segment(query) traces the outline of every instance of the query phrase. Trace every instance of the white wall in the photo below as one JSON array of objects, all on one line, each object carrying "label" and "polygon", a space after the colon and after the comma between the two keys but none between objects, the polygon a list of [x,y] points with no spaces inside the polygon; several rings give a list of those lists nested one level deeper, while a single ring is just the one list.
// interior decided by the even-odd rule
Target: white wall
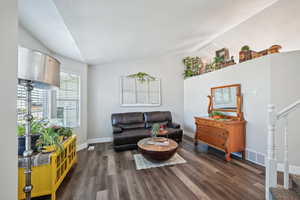
[{"label": "white wall", "polygon": [[[181,123],[183,122],[183,80],[182,76],[183,66],[181,60],[183,56],[170,56],[168,57],[160,57],[151,59],[121,63],[116,63],[112,64],[89,67],[88,72],[88,121],[88,139],[112,137],[111,117],[111,113],[140,111],[171,110],[174,121]],[[120,76],[132,74],[138,72],[145,72],[156,77],[161,78],[161,87],[162,105],[158,107],[120,107],[120,89],[119,80]]]},{"label": "white wall", "polygon": [[0,199],[11,200],[17,199],[17,151],[16,128],[16,96],[17,74],[17,0],[5,0],[0,2],[0,25],[1,29],[0,34],[0,88],[1,91],[0,96],[0,117],[1,131],[0,150],[1,154],[0,175]]},{"label": "white wall", "polygon": [[50,51],[43,43],[39,41],[25,29],[19,24],[19,45],[28,48],[40,51],[51,55],[56,58],[61,62],[61,70],[67,72],[78,74],[81,78],[80,83],[81,100],[80,115],[81,116],[80,127],[73,129],[77,136],[77,144],[80,145],[87,143],[87,68],[88,68],[87,64],[82,63],[62,56]]},{"label": "white wall", "polygon": [[43,44],[33,36],[20,24],[19,23],[18,30],[18,37],[19,45],[23,46],[24,47],[36,50],[49,54],[51,54],[51,51]]},{"label": "white wall", "polygon": [[[276,106],[277,112],[289,105],[299,100],[300,100],[300,90],[299,92],[300,80],[299,76],[300,74],[300,69],[299,65],[300,61],[300,51],[293,52],[286,53],[274,56],[271,62],[272,69],[271,72],[271,102]],[[300,118],[300,110],[299,108],[289,116],[288,126],[289,142],[289,160],[292,165],[300,166],[299,148],[300,144],[300,130],[299,126]],[[284,120],[279,123],[276,130],[277,140],[277,145],[280,146],[279,151],[277,151],[281,154],[277,157],[282,161],[283,157],[283,130]]]},{"label": "white wall", "polygon": [[300,14],[299,10],[300,6],[300,0],[280,0],[258,14],[250,18],[234,28],[218,37],[201,50],[196,54],[202,56],[211,58],[215,55],[215,51],[225,47],[229,48],[231,54],[234,55],[236,61],[238,62],[238,53],[243,45],[249,45],[251,49],[259,51],[268,48],[274,44],[279,44],[283,47],[282,51],[300,50],[300,39],[299,35],[300,29],[300,24],[299,22]]},{"label": "white wall", "polygon": [[[267,56],[256,59],[220,70],[184,80],[184,124],[185,134],[194,137],[195,127],[193,117],[207,115],[208,102],[207,95],[209,95],[211,87],[240,83],[242,88],[243,102],[243,109],[245,117],[247,121],[246,142],[246,148],[251,151],[257,152],[263,155],[267,154],[267,123],[268,115],[267,108],[268,104],[273,104],[280,110],[294,102],[300,99],[300,94],[299,89],[300,81],[299,77],[300,71],[299,67],[300,59],[300,51],[289,52]],[[298,152],[298,148],[300,144],[299,125],[298,127],[300,110],[291,115],[289,123],[289,160],[292,165],[300,166],[300,161]],[[279,160],[282,160],[283,140],[283,132],[282,123],[280,122],[277,127],[277,138],[276,142],[279,147],[278,156]]]},{"label": "white wall", "polygon": [[184,80],[184,125],[185,133],[193,137],[195,132],[194,116],[202,116],[207,115],[208,105],[208,100],[207,96],[210,95],[210,88],[213,87],[231,84],[241,84],[241,88],[243,97],[243,108],[244,116],[247,121],[246,148],[262,153],[266,153],[266,147],[267,137],[266,139],[267,130],[266,126],[267,122],[267,105],[270,100],[270,83],[269,85],[270,77],[270,57],[264,57],[264,59],[258,59],[247,62],[202,75]]}]

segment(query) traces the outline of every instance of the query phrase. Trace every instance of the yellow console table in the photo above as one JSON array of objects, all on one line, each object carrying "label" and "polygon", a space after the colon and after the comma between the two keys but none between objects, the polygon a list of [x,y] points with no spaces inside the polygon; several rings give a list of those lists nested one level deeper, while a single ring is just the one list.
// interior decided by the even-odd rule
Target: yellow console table
[{"label": "yellow console table", "polygon": [[[51,195],[51,200],[56,200],[56,191],[67,174],[73,165],[77,162],[76,143],[76,136],[72,136],[66,140],[63,145],[64,147],[64,151],[51,153],[50,158],[50,162],[51,163],[32,167],[32,181],[33,189],[31,195],[33,197],[35,197],[47,195]],[[25,193],[23,192],[23,188],[25,184],[24,168],[19,168],[18,173],[18,199],[20,200],[25,199]]]}]

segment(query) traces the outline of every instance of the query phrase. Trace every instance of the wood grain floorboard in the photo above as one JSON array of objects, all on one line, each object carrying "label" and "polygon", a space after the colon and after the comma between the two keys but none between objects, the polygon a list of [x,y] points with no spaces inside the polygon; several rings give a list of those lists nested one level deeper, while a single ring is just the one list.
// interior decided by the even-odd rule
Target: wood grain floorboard
[{"label": "wood grain floorboard", "polygon": [[94,152],[85,150],[78,152],[78,162],[69,173],[57,192],[57,199],[62,200],[151,200],[155,199],[160,200],[252,200],[260,200],[264,199],[264,168],[255,165],[245,161],[235,159],[230,162],[224,161],[223,153],[217,153],[214,151],[204,151],[200,148],[193,145],[192,141],[185,140],[179,145],[178,154],[185,159],[188,163],[171,166],[142,170],[136,170],[133,155],[139,152],[135,151],[115,152],[111,143],[95,144]]}]

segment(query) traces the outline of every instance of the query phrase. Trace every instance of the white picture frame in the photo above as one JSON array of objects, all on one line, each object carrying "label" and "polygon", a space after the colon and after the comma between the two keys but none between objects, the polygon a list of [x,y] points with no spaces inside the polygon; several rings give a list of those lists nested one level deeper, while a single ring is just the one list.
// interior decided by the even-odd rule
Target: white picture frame
[{"label": "white picture frame", "polygon": [[158,78],[154,79],[156,80],[150,81],[140,82],[139,80],[125,76],[121,76],[120,79],[120,106],[123,107],[154,107],[161,106],[161,80]]}]

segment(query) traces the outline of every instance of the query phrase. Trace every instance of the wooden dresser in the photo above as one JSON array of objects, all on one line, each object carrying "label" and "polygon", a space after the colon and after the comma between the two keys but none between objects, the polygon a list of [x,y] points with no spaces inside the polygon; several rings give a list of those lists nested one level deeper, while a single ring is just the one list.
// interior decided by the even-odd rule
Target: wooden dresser
[{"label": "wooden dresser", "polygon": [[195,117],[196,131],[194,141],[195,139],[195,145],[197,145],[199,141],[217,149],[224,151],[226,154],[226,160],[230,162],[230,154],[233,152],[242,152],[243,158],[245,158],[245,154],[246,122],[243,116],[242,107],[241,84],[236,84],[234,85],[229,85],[218,87],[211,88],[211,95],[209,96],[209,100],[208,111],[209,117]]},{"label": "wooden dresser", "polygon": [[224,151],[226,154],[226,160],[229,161],[230,159],[230,154],[233,152],[242,152],[244,158],[245,146],[245,133],[246,121],[244,120],[215,120],[211,118],[195,117],[196,130],[195,139],[195,143],[197,146],[198,141],[205,143],[217,149]]}]

